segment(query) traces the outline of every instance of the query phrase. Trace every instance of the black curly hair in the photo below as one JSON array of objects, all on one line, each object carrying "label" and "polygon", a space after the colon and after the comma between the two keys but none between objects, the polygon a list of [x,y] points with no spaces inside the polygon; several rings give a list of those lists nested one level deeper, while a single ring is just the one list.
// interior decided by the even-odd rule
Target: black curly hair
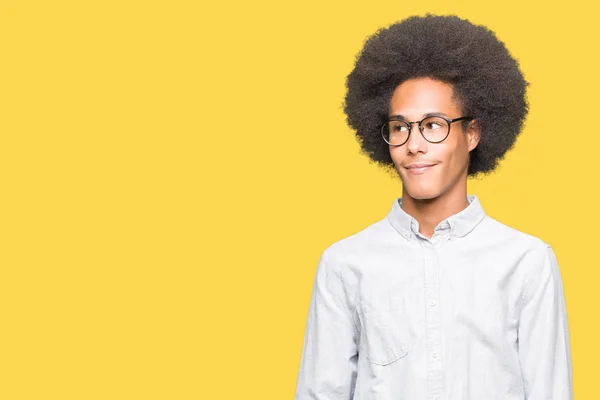
[{"label": "black curly hair", "polygon": [[[453,96],[459,100],[463,108],[463,115],[473,116],[479,125],[481,136],[478,146],[470,152],[468,176],[491,172],[514,144],[518,135],[521,131],[529,108],[526,98],[526,88],[529,84],[524,78],[517,62],[494,33],[486,27],[452,15],[443,16],[428,14],[424,16],[412,16],[381,29],[366,39],[362,51],[357,55],[354,68],[346,79],[347,92],[342,106],[347,117],[348,125],[354,129],[362,150],[371,160],[393,173],[396,171],[387,145],[381,137],[380,126],[387,121],[390,101],[396,86],[411,78],[429,77],[453,86]],[[463,130],[468,126],[469,121],[463,121]]]}]

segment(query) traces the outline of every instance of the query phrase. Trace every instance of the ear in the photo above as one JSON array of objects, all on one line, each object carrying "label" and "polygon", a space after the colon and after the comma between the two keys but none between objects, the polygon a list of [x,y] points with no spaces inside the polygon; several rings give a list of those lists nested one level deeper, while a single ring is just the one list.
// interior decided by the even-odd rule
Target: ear
[{"label": "ear", "polygon": [[481,131],[480,126],[477,120],[472,120],[469,124],[466,132],[467,136],[468,150],[471,151],[478,145],[481,135]]}]

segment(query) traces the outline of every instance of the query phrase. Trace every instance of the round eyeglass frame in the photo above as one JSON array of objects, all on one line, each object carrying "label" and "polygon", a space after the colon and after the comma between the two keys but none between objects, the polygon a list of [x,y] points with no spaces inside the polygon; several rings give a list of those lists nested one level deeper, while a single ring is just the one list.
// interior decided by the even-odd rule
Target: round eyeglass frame
[{"label": "round eyeglass frame", "polygon": [[[440,143],[444,141],[449,135],[451,126],[451,123],[463,120],[473,120],[475,117],[468,116],[464,116],[452,119],[446,118],[448,117],[433,115],[435,116],[428,116],[419,121],[410,122],[399,119],[394,119],[390,120],[383,124],[380,128],[381,134],[385,142],[391,146],[401,146],[405,144],[409,139],[412,132],[412,125],[416,123],[419,127],[419,131],[425,140],[431,143]],[[423,133],[423,127],[422,122],[431,118],[440,118],[446,121],[448,125],[448,129],[447,133],[444,138],[438,141],[431,141],[427,139]],[[393,144],[389,143],[385,136],[384,128],[392,121],[397,121],[406,123],[409,127],[409,131],[406,139],[403,143],[399,144]]]}]

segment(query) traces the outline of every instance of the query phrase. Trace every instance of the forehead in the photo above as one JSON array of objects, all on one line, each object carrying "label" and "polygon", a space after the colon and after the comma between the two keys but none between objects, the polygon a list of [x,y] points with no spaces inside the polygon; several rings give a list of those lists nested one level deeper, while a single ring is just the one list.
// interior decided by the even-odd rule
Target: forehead
[{"label": "forehead", "polygon": [[389,110],[390,115],[402,115],[408,118],[419,118],[424,114],[431,112],[440,112],[455,116],[459,111],[459,104],[453,96],[454,91],[451,85],[440,81],[429,78],[417,78],[408,80],[397,86],[394,91],[390,101]]}]

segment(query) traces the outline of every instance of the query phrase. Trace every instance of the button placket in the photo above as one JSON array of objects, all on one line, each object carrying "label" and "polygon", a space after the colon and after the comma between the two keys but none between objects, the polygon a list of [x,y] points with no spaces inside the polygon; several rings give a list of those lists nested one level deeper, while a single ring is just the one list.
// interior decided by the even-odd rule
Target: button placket
[{"label": "button placket", "polygon": [[437,248],[435,239],[439,239],[439,236],[433,240],[425,240],[421,241],[424,254],[425,300],[430,305],[426,309],[426,342],[428,358],[427,360],[428,378],[428,399],[434,399],[441,395],[442,387],[441,333],[441,321],[438,304],[436,300],[439,292],[439,262],[437,252]]}]

